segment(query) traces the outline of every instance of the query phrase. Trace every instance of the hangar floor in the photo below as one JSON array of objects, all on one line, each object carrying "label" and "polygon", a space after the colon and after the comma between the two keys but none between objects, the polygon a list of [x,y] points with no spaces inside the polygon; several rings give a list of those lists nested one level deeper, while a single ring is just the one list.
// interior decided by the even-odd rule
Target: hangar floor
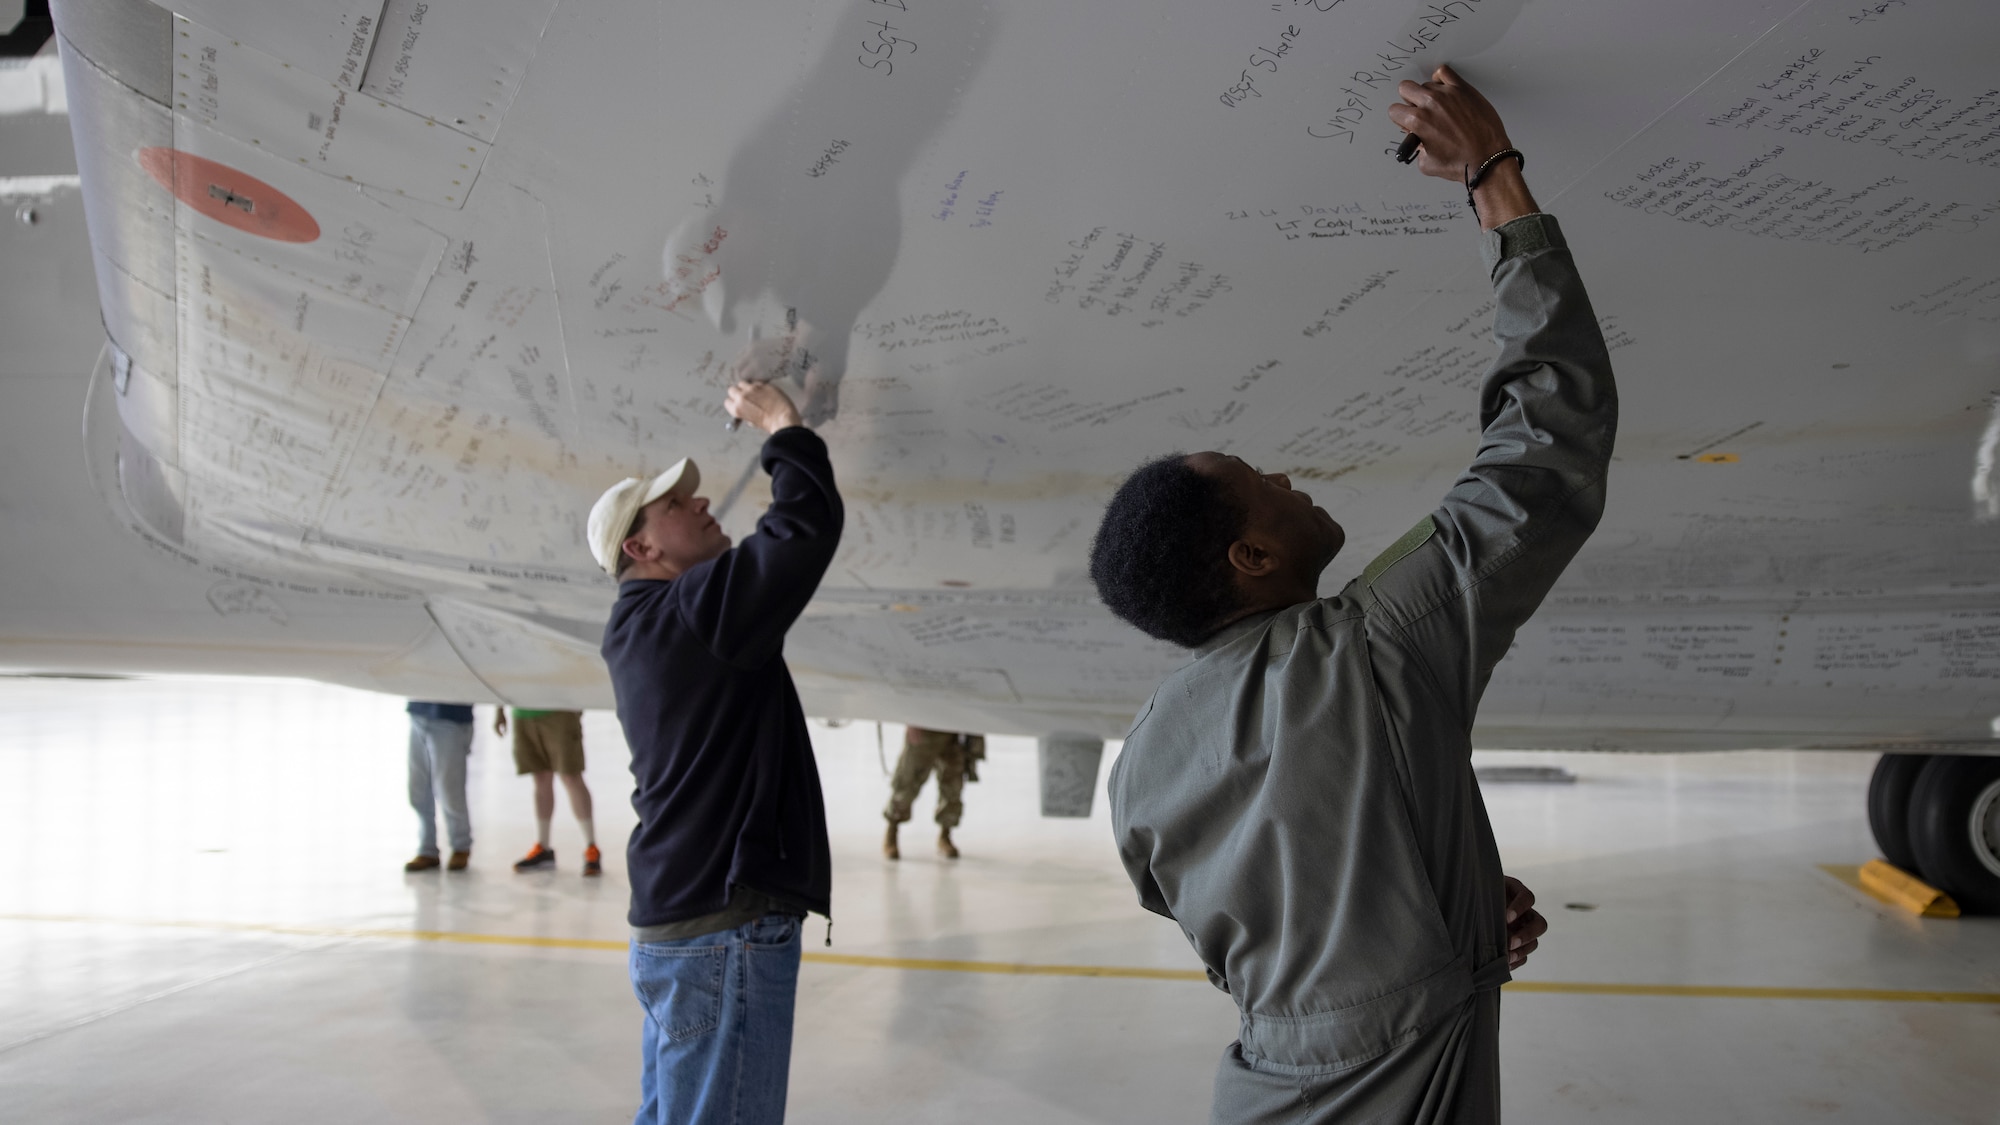
[{"label": "hangar floor", "polygon": [[[508,866],[532,839],[528,788],[482,720],[470,785],[477,845],[469,873],[404,876],[415,833],[402,799],[405,725],[399,701],[311,684],[206,680],[92,682],[0,680],[0,1118],[34,1122],[626,1121],[636,1100],[638,1012],[624,979],[622,841],[631,824],[621,741],[610,715],[589,716],[590,773],[609,870],[601,881],[579,878],[575,822],[558,809],[556,872],[516,876]],[[1862,814],[1869,755],[1755,753],[1711,756],[1482,755],[1482,763],[1564,765],[1579,783],[1488,785],[1488,800],[1509,868],[1537,890],[1554,928],[1504,1001],[1505,1100],[1512,1121],[1994,1122],[2000,1021],[2000,919],[1920,922],[1864,897],[1818,865],[1858,864],[1874,854]],[[1138,910],[1110,849],[1102,798],[1092,821],[1038,819],[1032,743],[996,739],[983,782],[969,788],[961,862],[936,860],[923,822],[908,828],[900,865],[877,856],[885,785],[874,723],[815,729],[835,840],[837,921],[830,950],[813,924],[802,979],[789,1119],[796,1122],[1203,1122],[1214,1061],[1235,1025],[1228,999],[1201,982],[1177,929]],[[1091,976],[1101,966],[1156,972]]]}]

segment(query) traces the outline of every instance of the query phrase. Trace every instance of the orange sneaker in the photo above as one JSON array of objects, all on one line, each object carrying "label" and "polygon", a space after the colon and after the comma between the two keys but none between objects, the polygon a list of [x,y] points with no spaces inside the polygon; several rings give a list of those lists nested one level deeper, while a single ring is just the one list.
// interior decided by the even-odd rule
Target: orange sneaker
[{"label": "orange sneaker", "polygon": [[524,857],[513,865],[516,872],[524,872],[544,867],[553,867],[556,857],[553,850],[537,842]]},{"label": "orange sneaker", "polygon": [[592,844],[586,848],[582,873],[586,877],[602,875],[601,852],[596,845]]}]

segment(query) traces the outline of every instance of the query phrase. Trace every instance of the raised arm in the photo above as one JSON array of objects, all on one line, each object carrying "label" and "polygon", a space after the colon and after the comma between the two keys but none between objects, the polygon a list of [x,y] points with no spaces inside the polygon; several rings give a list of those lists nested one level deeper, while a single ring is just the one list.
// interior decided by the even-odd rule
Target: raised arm
[{"label": "raised arm", "polygon": [[[1617,399],[1607,348],[1563,236],[1553,217],[1535,212],[1524,182],[1482,181],[1475,194],[1486,226],[1485,258],[1495,287],[1498,355],[1479,387],[1481,440],[1477,455],[1435,511],[1366,569],[1361,580],[1371,612],[1390,626],[1429,669],[1468,729],[1493,668],[1594,528],[1603,512],[1606,475],[1616,429]],[[1491,105],[1442,67],[1437,81],[1421,87],[1405,82],[1404,96],[1414,104],[1390,110],[1398,124],[1424,137],[1424,171],[1447,178],[1488,158],[1483,146],[1511,147]],[[1507,158],[1489,166],[1488,177],[1501,173],[1518,181],[1520,160]]]},{"label": "raised arm", "polygon": [[689,571],[682,579],[681,606],[687,623],[718,658],[742,668],[759,666],[780,651],[784,636],[813,596],[835,553],[845,517],[824,440],[801,424],[797,410],[783,392],[765,383],[740,383],[731,389],[726,405],[730,413],[770,433],[761,453],[762,466],[772,477],[772,502],[752,534],[711,562]]}]

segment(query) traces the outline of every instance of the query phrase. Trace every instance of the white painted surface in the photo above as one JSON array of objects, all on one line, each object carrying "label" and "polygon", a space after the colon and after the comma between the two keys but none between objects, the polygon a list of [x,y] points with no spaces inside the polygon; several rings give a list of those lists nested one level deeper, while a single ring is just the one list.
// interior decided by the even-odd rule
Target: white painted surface
[{"label": "white painted surface", "polygon": [[[1453,56],[1505,112],[1533,185],[1571,235],[1620,371],[1625,416],[1606,523],[1497,676],[1482,716],[1488,744],[1576,747],[1863,744],[1903,739],[1986,744],[2000,673],[2000,522],[1992,521],[2000,112],[1985,47],[2000,35],[1992,4],[1699,3],[1610,9],[1581,0],[1078,5],[796,0],[751,8],[450,0],[289,10],[202,0],[175,22],[172,115],[74,57],[69,75],[109,335],[178,399],[178,413],[130,411],[86,436],[93,464],[114,465],[122,427],[180,477],[170,507],[107,490],[120,518],[209,580],[257,585],[280,612],[234,614],[210,663],[254,672],[261,646],[323,647],[310,605],[402,606],[410,633],[443,632],[389,662],[327,652],[315,675],[390,687],[478,677],[518,703],[610,703],[602,674],[573,675],[612,597],[579,541],[583,512],[605,483],[693,454],[720,486],[753,457],[755,435],[721,430],[720,370],[753,329],[773,335],[796,309],[818,364],[809,406],[831,444],[850,513],[841,553],[787,653],[813,710],[998,730],[1118,732],[1175,654],[1108,619],[1083,577],[1088,541],[1108,490],[1140,459],[1177,447],[1223,449],[1302,479],[1352,532],[1328,592],[1430,508],[1471,452],[1491,311],[1461,193],[1386,158],[1393,81]],[[162,144],[197,150],[282,188],[319,218],[319,242],[289,247],[221,226],[133,170],[132,151]],[[73,647],[22,641],[0,650],[13,663],[77,666]],[[177,667],[137,648],[94,666]],[[729,518],[740,535],[760,506],[761,481]]]},{"label": "white painted surface", "polygon": [[[556,872],[517,877],[506,866],[531,842],[530,792],[480,718],[471,782],[476,849],[468,874],[403,876],[416,835],[402,798],[405,725],[398,700],[307,684],[220,680],[93,684],[0,680],[0,839],[10,870],[0,892],[0,1087],[9,1116],[52,1123],[115,1120],[480,1121],[623,1120],[636,1104],[638,1016],[619,951],[342,939],[323,932],[357,927],[622,941],[627,776],[610,716],[590,714],[585,732],[608,873],[583,880],[574,821],[558,809]],[[1559,763],[1580,775],[1576,785],[1485,787],[1506,866],[1537,891],[1553,926],[1521,980],[2000,993],[2000,920],[1919,921],[1859,895],[1815,867],[1873,857],[1860,801],[1871,762],[1861,755],[1488,755],[1495,764]],[[788,1118],[798,1122],[1203,1122],[1213,1064],[1235,1029],[1230,1002],[1204,982],[997,976],[805,965]],[[1502,1029],[1506,1115],[1513,1121],[1979,1123],[1991,1120],[1993,1005],[1508,993]],[[878,956],[1194,969],[1177,928],[1141,910],[1114,858],[1103,801],[1090,821],[1039,819],[1031,742],[997,738],[981,782],[968,787],[959,863],[935,860],[926,842],[932,792],[921,795],[897,866],[878,855],[886,788],[871,723],[815,732],[835,848],[835,952]],[[306,933],[45,920],[56,916],[296,927]]]}]

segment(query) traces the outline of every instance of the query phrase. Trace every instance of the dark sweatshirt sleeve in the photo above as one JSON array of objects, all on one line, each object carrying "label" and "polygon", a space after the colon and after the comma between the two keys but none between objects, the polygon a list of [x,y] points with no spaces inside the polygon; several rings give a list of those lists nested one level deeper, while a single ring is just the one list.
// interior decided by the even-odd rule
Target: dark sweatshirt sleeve
[{"label": "dark sweatshirt sleeve", "polygon": [[1371,617],[1386,622],[1434,678],[1468,730],[1494,667],[1598,523],[1604,508],[1606,478],[1617,423],[1617,398],[1607,347],[1565,241],[1553,216],[1533,213],[1487,234],[1486,257],[1495,286],[1497,357],[1481,383],[1479,405],[1482,432],[1479,452],[1437,509],[1365,570],[1361,580]]},{"label": "dark sweatshirt sleeve", "polygon": [[762,465],[772,478],[772,502],[752,534],[709,564],[692,569],[680,579],[679,603],[684,622],[718,659],[741,668],[756,668],[780,650],[786,633],[810,601],[833,558],[843,526],[844,510],[823,439],[805,427],[790,427],[771,436],[762,448]]}]

